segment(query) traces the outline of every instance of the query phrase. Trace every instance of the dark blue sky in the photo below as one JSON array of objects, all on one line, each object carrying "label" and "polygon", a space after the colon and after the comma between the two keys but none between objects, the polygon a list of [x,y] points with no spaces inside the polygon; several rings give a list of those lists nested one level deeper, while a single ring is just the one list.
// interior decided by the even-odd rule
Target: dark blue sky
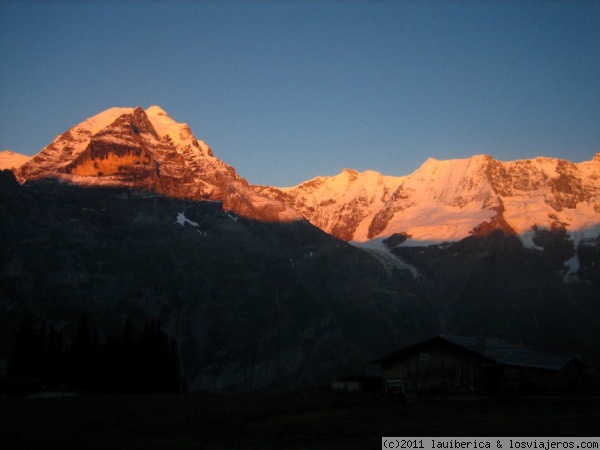
[{"label": "dark blue sky", "polygon": [[412,173],[427,157],[449,160],[486,152],[503,161],[539,156],[555,156],[576,161],[589,160],[600,148],[600,2],[572,1],[266,1],[246,2],[138,1],[0,1],[0,148],[33,155],[66,129],[111,106],[161,106],[177,121],[188,123],[198,138],[206,141],[216,154],[252,183],[288,186],[319,175],[334,175],[345,167],[361,170],[373,169],[392,176]]}]

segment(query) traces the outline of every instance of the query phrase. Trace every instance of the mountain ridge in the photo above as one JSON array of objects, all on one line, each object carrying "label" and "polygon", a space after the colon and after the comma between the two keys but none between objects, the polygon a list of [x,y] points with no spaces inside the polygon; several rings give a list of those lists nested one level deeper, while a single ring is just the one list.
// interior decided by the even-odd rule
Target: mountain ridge
[{"label": "mountain ridge", "polygon": [[[576,242],[600,234],[600,152],[589,161],[574,163],[556,158],[539,157],[531,160],[499,161],[488,155],[475,155],[469,158],[440,161],[429,157],[414,173],[401,177],[386,177],[376,173],[380,180],[390,180],[380,186],[380,191],[371,188],[370,195],[357,195],[347,199],[348,190],[360,190],[362,180],[372,171],[360,172],[345,170],[333,177],[318,177],[290,188],[256,187],[259,192],[285,202],[301,211],[309,221],[343,240],[362,242],[373,240],[381,241],[401,232],[407,237],[405,245],[425,245],[457,241],[470,235],[497,228],[520,236],[525,245],[530,245],[534,226],[550,229],[562,226],[576,235]],[[353,174],[353,186],[348,186],[349,174]],[[324,221],[322,216],[336,218],[329,222]],[[333,187],[345,184],[345,189],[337,190]]]},{"label": "mountain ridge", "polygon": [[[485,154],[449,162],[429,159],[415,172],[402,178],[346,169],[336,177],[319,177],[292,188],[253,187],[192,134],[188,126],[174,121],[160,107],[110,109],[71,128],[24,165],[0,174],[0,368],[10,353],[11,337],[21,319],[30,316],[57,327],[69,338],[84,313],[105,337],[120,329],[128,318],[140,324],[155,319],[178,344],[183,375],[190,389],[256,389],[326,385],[333,376],[374,371],[368,362],[400,346],[438,334],[469,335],[498,335],[551,352],[580,353],[592,363],[600,362],[600,234],[598,230],[598,157],[576,164],[550,157],[502,163]],[[355,240],[358,232],[366,238],[361,244]]]},{"label": "mountain ridge", "polygon": [[175,122],[160,107],[152,106],[146,111],[141,108],[112,108],[87,119],[58,136],[35,156],[14,171],[21,182],[52,177],[74,184],[106,186],[122,186],[159,193],[175,197],[222,202],[224,209],[241,216],[268,221],[283,221],[304,220],[300,214],[283,204],[260,195],[250,188],[246,180],[239,176],[234,168],[215,157],[208,145],[196,139],[188,125]]},{"label": "mountain ridge", "polygon": [[292,187],[252,186],[230,166],[216,157],[206,143],[196,139],[188,124],[175,122],[161,107],[154,105],[146,109],[114,107],[88,118],[55,138],[53,142],[13,171],[20,181],[50,177],[85,185],[127,186],[178,197],[222,202],[225,210],[245,217],[271,221],[306,220],[337,238],[360,245],[426,245],[457,241],[471,235],[498,229],[517,235],[526,246],[535,247],[533,240],[537,230],[563,228],[573,236],[575,244],[600,234],[600,151],[588,161],[574,163],[557,158],[541,157],[502,162],[485,153],[461,159],[439,160],[430,157],[413,173],[401,176],[384,175],[372,170],[361,172],[347,168],[335,176],[319,176]]}]

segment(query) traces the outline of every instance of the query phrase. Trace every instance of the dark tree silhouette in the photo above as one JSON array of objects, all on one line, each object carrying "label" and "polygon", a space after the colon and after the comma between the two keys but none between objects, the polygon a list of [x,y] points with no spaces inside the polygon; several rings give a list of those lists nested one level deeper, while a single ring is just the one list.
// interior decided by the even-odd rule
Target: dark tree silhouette
[{"label": "dark tree silhouette", "polygon": [[78,323],[77,332],[66,353],[66,377],[69,384],[92,391],[97,382],[98,374],[99,364],[100,344],[97,335],[93,334],[87,318],[84,314]]},{"label": "dark tree silhouette", "polygon": [[157,321],[147,321],[139,331],[130,319],[126,320],[120,333],[114,336],[110,336],[102,343],[98,338],[98,334],[92,329],[85,314],[79,321],[76,333],[67,347],[63,346],[63,335],[53,326],[36,328],[30,318],[24,320],[16,334],[15,347],[9,365],[10,373],[28,376],[45,380],[48,384],[60,384],[65,383],[70,386],[82,388],[91,393],[173,393],[180,392],[182,388],[180,377],[177,346],[174,340],[169,338]]},{"label": "dark tree silhouette", "polygon": [[50,326],[48,332],[44,332],[45,342],[43,360],[43,377],[47,382],[48,384],[55,385],[62,384],[65,380],[65,359],[62,334],[54,326]]},{"label": "dark tree silhouette", "polygon": [[35,327],[30,317],[26,317],[16,332],[15,341],[15,345],[8,367],[9,374],[37,377],[41,378],[43,374],[44,338],[40,329]]}]

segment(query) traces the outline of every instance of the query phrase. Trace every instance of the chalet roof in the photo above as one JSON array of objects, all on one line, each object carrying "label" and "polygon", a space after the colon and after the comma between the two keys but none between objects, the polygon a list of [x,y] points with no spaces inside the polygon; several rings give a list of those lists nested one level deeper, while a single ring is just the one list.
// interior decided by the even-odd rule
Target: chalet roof
[{"label": "chalet roof", "polygon": [[515,344],[497,337],[479,337],[447,336],[441,335],[402,348],[372,362],[375,363],[384,363],[403,358],[432,342],[440,340],[451,344],[467,351],[475,353],[489,361],[504,365],[535,368],[558,371],[573,359],[570,355],[558,354],[550,354],[537,351],[519,344]]}]

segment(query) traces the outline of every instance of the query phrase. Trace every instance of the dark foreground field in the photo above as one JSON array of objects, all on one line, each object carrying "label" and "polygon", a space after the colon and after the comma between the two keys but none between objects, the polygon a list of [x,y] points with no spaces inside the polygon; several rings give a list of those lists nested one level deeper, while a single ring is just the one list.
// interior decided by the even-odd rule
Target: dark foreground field
[{"label": "dark foreground field", "polygon": [[390,404],[374,397],[311,391],[307,392],[223,394],[208,393],[164,396],[84,396],[67,398],[10,400],[0,401],[0,449],[19,449],[263,449],[381,449],[381,436],[585,436],[596,435],[600,421],[600,400],[596,398],[497,398],[421,399],[408,405]]}]

